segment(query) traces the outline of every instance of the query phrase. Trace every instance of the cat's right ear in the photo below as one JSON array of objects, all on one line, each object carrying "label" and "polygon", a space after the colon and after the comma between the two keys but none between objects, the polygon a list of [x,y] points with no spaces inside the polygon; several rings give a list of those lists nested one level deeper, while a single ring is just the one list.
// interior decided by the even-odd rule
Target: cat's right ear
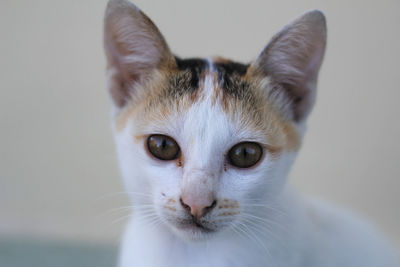
[{"label": "cat's right ear", "polygon": [[151,20],[139,9],[133,4],[125,0],[110,0],[106,8],[104,26],[104,43],[107,60],[108,87],[115,106],[122,108],[128,103],[135,94],[135,88],[147,81],[155,70],[170,67],[176,63],[174,58],[163,36]]}]

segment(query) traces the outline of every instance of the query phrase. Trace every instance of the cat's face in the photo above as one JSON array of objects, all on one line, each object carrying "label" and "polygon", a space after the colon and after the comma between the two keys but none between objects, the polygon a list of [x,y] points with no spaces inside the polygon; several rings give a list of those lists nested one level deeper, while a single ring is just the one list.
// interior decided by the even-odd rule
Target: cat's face
[{"label": "cat's face", "polygon": [[[222,74],[234,65],[230,63],[220,64],[219,68],[214,67],[216,63],[197,60],[189,67],[159,74],[158,81],[153,81],[146,90],[150,92],[139,103],[129,106],[118,115],[116,121],[116,137],[123,173],[128,190],[133,192],[134,205],[147,204],[145,211],[154,210],[162,221],[170,225],[173,230],[188,238],[198,237],[219,231],[252,214],[254,209],[268,209],[252,204],[265,203],[264,199],[273,198],[275,193],[280,192],[294,155],[298,148],[300,136],[295,126],[280,115],[262,93],[267,81],[260,81],[236,70],[228,76],[232,81],[227,89]],[[144,198],[142,194],[150,195]]]},{"label": "cat's face", "polygon": [[[115,105],[114,131],[123,178],[134,207],[134,216],[146,223],[161,223],[183,238],[190,240],[201,239],[218,233],[226,229],[235,229],[239,224],[256,223],[260,213],[270,214],[272,221],[274,214],[274,201],[283,189],[287,175],[300,145],[304,123],[314,100],[316,79],[325,46],[325,26],[323,16],[318,12],[309,13],[297,20],[276,36],[273,43],[267,47],[254,63],[245,65],[221,59],[209,60],[196,59],[182,60],[173,56],[158,30],[144,14],[130,3],[123,1],[110,1],[106,14],[105,29],[105,43],[108,60],[109,86]],[[305,40],[304,46],[293,49],[300,40]],[[284,48],[280,42],[285,42]]]}]

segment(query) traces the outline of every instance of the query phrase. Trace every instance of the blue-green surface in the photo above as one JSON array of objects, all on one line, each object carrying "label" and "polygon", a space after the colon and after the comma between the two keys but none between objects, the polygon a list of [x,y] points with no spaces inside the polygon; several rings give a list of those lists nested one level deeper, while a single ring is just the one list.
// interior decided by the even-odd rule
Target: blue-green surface
[{"label": "blue-green surface", "polygon": [[15,239],[2,239],[0,236],[0,267],[115,267],[117,260],[117,248],[112,246],[61,242],[39,241]]}]

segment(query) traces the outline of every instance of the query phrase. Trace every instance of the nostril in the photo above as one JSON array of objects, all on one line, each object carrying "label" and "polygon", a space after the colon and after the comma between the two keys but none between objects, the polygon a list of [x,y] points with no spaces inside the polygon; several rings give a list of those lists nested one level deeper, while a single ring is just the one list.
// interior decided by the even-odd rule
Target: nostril
[{"label": "nostril", "polygon": [[216,206],[217,202],[218,201],[214,200],[210,207],[210,209],[212,209]]},{"label": "nostril", "polygon": [[215,199],[210,206],[204,208],[203,215],[203,216],[210,211],[216,206],[217,202]]},{"label": "nostril", "polygon": [[183,202],[182,198],[180,198],[180,202],[183,208],[189,212],[190,214],[191,212],[191,207],[185,203]]}]

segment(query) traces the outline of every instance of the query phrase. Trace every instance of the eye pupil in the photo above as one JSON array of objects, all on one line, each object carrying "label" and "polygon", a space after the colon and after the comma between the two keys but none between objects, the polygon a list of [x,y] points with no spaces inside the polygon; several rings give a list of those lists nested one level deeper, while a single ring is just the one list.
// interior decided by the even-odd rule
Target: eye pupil
[{"label": "eye pupil", "polygon": [[148,137],[147,144],[148,151],[155,157],[162,160],[173,160],[179,157],[180,148],[174,139],[165,135],[155,134],[157,135],[152,135]]},{"label": "eye pupil", "polygon": [[228,160],[231,165],[241,168],[248,168],[255,165],[261,158],[262,154],[262,147],[258,144],[254,142],[242,142],[232,147],[228,153]]}]

